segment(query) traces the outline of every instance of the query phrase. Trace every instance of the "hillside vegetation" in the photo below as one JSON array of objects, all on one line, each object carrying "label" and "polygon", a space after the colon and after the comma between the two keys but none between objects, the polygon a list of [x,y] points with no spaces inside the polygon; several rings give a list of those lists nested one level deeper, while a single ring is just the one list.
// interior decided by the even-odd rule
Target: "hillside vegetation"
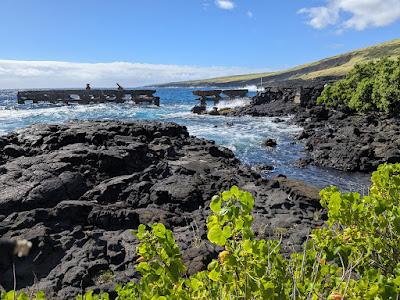
[{"label": "hillside vegetation", "polygon": [[263,78],[263,82],[267,84],[277,83],[290,80],[308,80],[338,78],[347,74],[356,64],[363,63],[385,57],[392,57],[400,55],[400,39],[387,42],[370,47],[353,51],[311,63],[302,65],[282,71],[224,77],[201,80],[169,83],[162,86],[238,86],[256,84],[260,84],[260,79]]},{"label": "hillside vegetation", "polygon": [[400,110],[400,55],[397,59],[390,58],[386,58],[361,64],[357,64],[343,79],[336,82],[325,87],[321,95],[318,99],[318,104],[324,104],[329,107],[354,110],[358,112],[379,111],[388,114],[398,114]]}]

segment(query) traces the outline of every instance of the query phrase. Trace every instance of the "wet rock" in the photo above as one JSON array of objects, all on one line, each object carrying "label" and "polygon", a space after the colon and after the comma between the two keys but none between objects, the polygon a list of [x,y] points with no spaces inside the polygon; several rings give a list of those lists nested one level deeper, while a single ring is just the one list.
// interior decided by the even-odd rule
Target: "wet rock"
[{"label": "wet rock", "polygon": [[232,110],[232,108],[231,108],[225,107],[227,108],[222,108],[218,109],[219,115],[227,116],[227,115],[231,114]]},{"label": "wet rock", "polygon": [[220,114],[217,107],[213,107],[213,109],[209,112],[207,113],[210,115],[220,115]]},{"label": "wet rock", "polygon": [[274,123],[282,123],[287,122],[283,119],[279,118],[275,118],[271,121]]},{"label": "wet rock", "polygon": [[191,113],[198,114],[202,114],[206,113],[206,106],[200,105],[202,106],[198,106],[198,105],[194,107],[193,107],[191,111],[193,112]]},{"label": "wet rock", "polygon": [[266,147],[275,148],[277,145],[277,141],[274,139],[268,138],[270,139],[266,139],[263,143],[264,146]]},{"label": "wet rock", "polygon": [[274,166],[262,164],[257,164],[259,165],[255,165],[251,166],[251,169],[256,172],[259,173],[268,173],[274,170],[275,169]]}]

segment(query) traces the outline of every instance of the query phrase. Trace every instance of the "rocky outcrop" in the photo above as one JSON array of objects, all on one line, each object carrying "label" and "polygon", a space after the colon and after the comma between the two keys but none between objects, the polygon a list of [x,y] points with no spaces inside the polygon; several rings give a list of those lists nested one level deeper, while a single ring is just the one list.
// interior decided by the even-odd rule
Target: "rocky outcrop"
[{"label": "rocky outcrop", "polygon": [[370,172],[376,170],[378,165],[386,162],[391,163],[395,163],[400,162],[400,119],[390,118],[377,114],[359,115],[329,110],[320,107],[316,107],[302,113],[298,113],[295,118],[295,122],[304,127],[304,131],[300,134],[299,139],[304,141],[308,156],[301,162],[304,164],[314,164],[320,166],[329,167],[345,171],[353,171]]},{"label": "rocky outcrop", "polygon": [[[15,260],[18,289],[25,288],[44,291],[57,299],[68,299],[85,289],[108,290],[117,282],[125,282],[136,278],[135,266],[137,240],[130,232],[141,223],[147,224],[162,222],[173,231],[183,251],[184,259],[191,273],[204,268],[211,258],[216,257],[216,249],[206,241],[205,221],[209,211],[209,201],[213,195],[235,184],[253,193],[256,198],[254,227],[259,237],[274,237],[278,233],[283,236],[286,251],[299,248],[311,228],[322,222],[315,217],[320,209],[317,190],[299,182],[280,177],[269,181],[261,179],[258,174],[249,170],[238,161],[230,150],[219,147],[212,142],[190,136],[185,128],[172,123],[138,122],[73,122],[62,125],[35,125],[0,138],[0,239],[28,239],[33,245],[30,256]],[[12,265],[1,265],[0,285],[7,289],[13,289]]]},{"label": "rocky outcrop", "polygon": [[315,105],[317,99],[320,95],[324,87],[324,82],[320,82],[314,86],[306,87],[299,86],[289,87],[267,87],[264,92],[260,92],[255,96],[250,104],[244,107],[236,109],[231,113],[235,115],[270,116],[279,116],[293,114]]},{"label": "rocky outcrop", "polygon": [[264,141],[263,142],[263,146],[270,148],[275,148],[277,145],[277,141],[274,139],[269,138]]}]

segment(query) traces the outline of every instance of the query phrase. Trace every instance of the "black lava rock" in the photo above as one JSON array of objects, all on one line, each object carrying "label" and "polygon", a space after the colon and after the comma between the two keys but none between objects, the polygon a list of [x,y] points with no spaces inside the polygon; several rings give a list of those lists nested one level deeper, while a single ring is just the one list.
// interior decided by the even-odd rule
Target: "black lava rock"
[{"label": "black lava rock", "polygon": [[[71,299],[83,289],[109,290],[117,283],[124,283],[137,277],[134,266],[136,257],[135,248],[138,242],[129,229],[136,229],[140,223],[149,224],[160,221],[172,230],[183,252],[185,262],[189,267],[189,274],[204,269],[209,261],[217,255],[215,247],[206,241],[206,219],[210,211],[208,207],[212,196],[234,185],[252,192],[256,199],[254,228],[258,236],[267,238],[276,226],[288,228],[284,240],[284,250],[300,249],[309,229],[321,223],[313,220],[312,213],[319,209],[318,191],[299,182],[279,177],[271,183],[241,164],[230,150],[217,146],[212,142],[189,136],[186,128],[172,123],[145,122],[87,121],[67,123],[63,125],[35,125],[0,138],[0,236],[5,239],[24,238],[32,242],[33,247],[29,257],[15,260],[18,289],[30,287],[34,290],[44,290],[49,296],[59,299]],[[12,269],[8,264],[0,264],[0,285],[9,290],[13,288]],[[113,282],[105,282],[102,275],[106,270],[112,273]]]}]

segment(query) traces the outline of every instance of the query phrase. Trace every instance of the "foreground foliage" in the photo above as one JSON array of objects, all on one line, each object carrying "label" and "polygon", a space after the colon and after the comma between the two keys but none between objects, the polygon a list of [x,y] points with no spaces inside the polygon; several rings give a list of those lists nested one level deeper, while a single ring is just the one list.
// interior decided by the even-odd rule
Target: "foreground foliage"
[{"label": "foreground foliage", "polygon": [[[400,295],[400,164],[393,165],[381,165],[372,177],[372,184],[369,195],[363,197],[358,193],[342,193],[335,187],[330,187],[321,191],[321,205],[328,210],[328,219],[325,227],[314,229],[302,253],[294,253],[289,257],[285,257],[280,254],[280,241],[264,240],[256,240],[251,227],[253,219],[251,214],[254,204],[254,200],[251,194],[234,187],[213,198],[210,205],[212,212],[207,221],[209,241],[222,248],[217,258],[211,262],[206,270],[189,277],[179,248],[175,242],[172,232],[160,224],[155,224],[148,228],[141,224],[135,234],[141,242],[137,248],[138,259],[137,270],[142,276],[139,281],[118,286],[116,291],[120,300],[140,299],[274,299],[399,299]],[[76,299],[109,299],[107,294],[97,295],[90,292]],[[12,299],[6,294],[2,294],[1,299]]]},{"label": "foreground foliage", "polygon": [[360,112],[379,111],[388,114],[397,114],[400,110],[400,57],[396,59],[383,58],[377,61],[373,61],[363,64],[358,64],[341,80],[333,84],[326,86],[321,96],[317,99],[318,104],[325,104],[326,106],[341,109],[349,109]]}]

